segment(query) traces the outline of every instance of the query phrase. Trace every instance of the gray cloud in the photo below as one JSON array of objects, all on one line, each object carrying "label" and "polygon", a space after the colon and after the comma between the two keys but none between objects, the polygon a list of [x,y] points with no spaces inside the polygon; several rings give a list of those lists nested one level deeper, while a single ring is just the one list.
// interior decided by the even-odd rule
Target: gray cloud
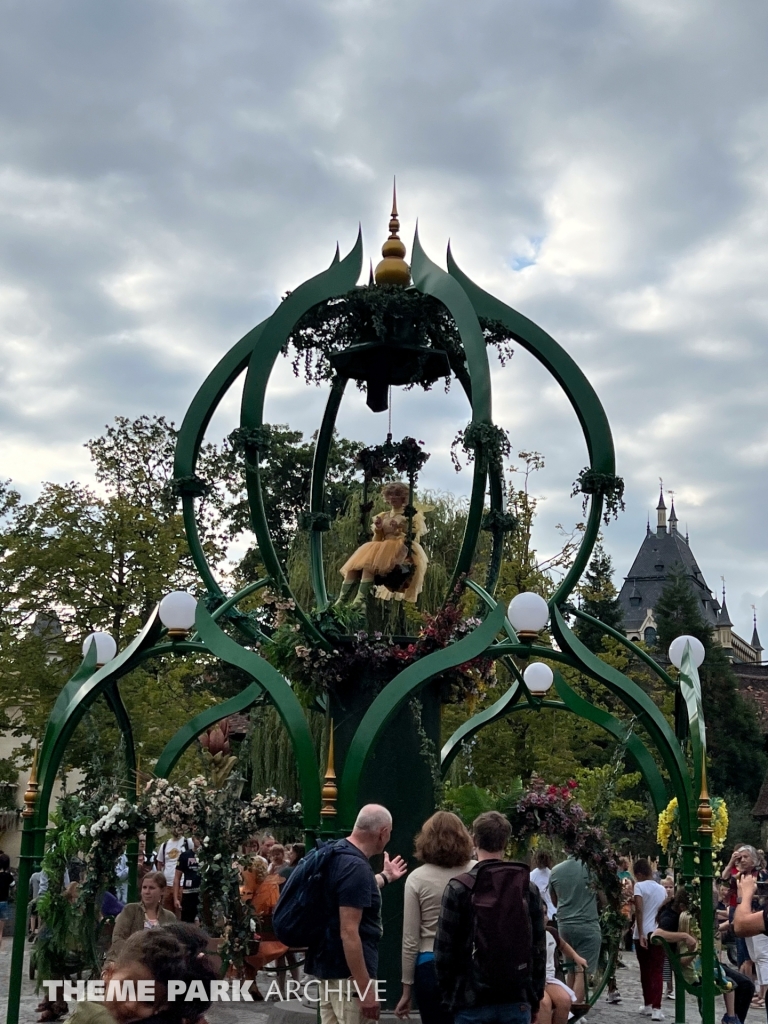
[{"label": "gray cloud", "polygon": [[[11,2],[6,5],[0,52],[0,467],[32,494],[41,479],[87,474],[81,443],[117,413],[161,412],[178,421],[203,375],[235,340],[273,309],[281,293],[328,264],[337,238],[348,248],[361,219],[372,258],[383,238],[391,176],[397,171],[404,235],[410,242],[417,215],[424,245],[440,261],[449,235],[459,262],[471,276],[537,321],[567,347],[596,385],[614,428],[620,470],[627,479],[627,514],[605,534],[619,571],[629,566],[662,477],[676,490],[678,512],[711,585],[725,574],[732,614],[743,634],[754,602],[768,623],[768,566],[763,523],[768,455],[765,288],[768,236],[766,217],[768,76],[763,55],[768,13],[762,4],[648,0],[508,2],[303,0],[266,5],[234,0],[162,0],[106,5],[98,0]],[[522,351],[496,379],[496,412],[517,445],[546,453],[540,545],[553,544],[554,524],[578,518],[569,485],[586,460],[571,411]],[[435,453],[427,474],[431,486],[465,488],[448,466],[447,449],[467,410],[457,391],[446,400],[437,390],[422,401],[414,394],[395,399],[395,431],[421,435]],[[310,431],[317,425],[324,396],[301,389],[282,368],[269,414]],[[372,441],[386,429],[354,395],[342,415],[342,428]],[[224,430],[235,411],[234,400],[216,423]]]}]

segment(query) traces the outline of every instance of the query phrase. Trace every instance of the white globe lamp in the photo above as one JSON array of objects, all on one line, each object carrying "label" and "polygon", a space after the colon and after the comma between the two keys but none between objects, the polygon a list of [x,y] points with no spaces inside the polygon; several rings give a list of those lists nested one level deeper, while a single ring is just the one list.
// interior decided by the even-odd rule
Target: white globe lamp
[{"label": "white globe lamp", "polygon": [[670,645],[668,652],[669,659],[676,668],[681,669],[686,644],[690,644],[692,661],[696,668],[700,667],[705,657],[705,648],[699,639],[693,636],[687,635],[683,635],[674,639]]},{"label": "white globe lamp", "polygon": [[86,656],[92,644],[95,644],[96,652],[96,662],[97,666],[101,667],[114,658],[117,652],[117,646],[115,641],[111,635],[105,632],[96,631],[89,634],[85,639],[82,646],[83,657]]},{"label": "white globe lamp", "polygon": [[548,665],[542,662],[533,662],[528,665],[523,674],[523,678],[528,689],[531,694],[542,695],[548,691],[552,685],[553,681],[553,671]]},{"label": "white globe lamp", "polygon": [[510,602],[508,609],[508,617],[511,624],[521,641],[531,643],[546,625],[549,618],[549,611],[546,601],[538,594],[531,592],[524,592],[515,596]]},{"label": "white globe lamp", "polygon": [[173,639],[179,639],[185,637],[190,630],[194,626],[197,601],[193,595],[182,591],[168,593],[161,601],[159,607],[159,616],[163,625],[167,628],[169,636]]}]

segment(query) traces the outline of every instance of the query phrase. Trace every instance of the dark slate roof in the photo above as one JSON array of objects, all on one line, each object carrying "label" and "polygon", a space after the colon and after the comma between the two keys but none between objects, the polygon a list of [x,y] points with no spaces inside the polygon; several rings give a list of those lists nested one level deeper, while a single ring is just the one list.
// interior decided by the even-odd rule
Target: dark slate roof
[{"label": "dark slate roof", "polygon": [[718,625],[726,627],[728,626],[732,627],[733,625],[729,617],[725,598],[725,594],[723,591],[723,600],[720,613],[718,617]]},{"label": "dark slate roof", "polygon": [[[675,566],[682,566],[693,590],[699,599],[701,612],[704,619],[713,626],[717,625],[720,605],[709,589],[687,542],[678,532],[657,531],[647,534],[621,589],[619,596],[624,618],[624,630],[628,632],[640,629],[649,609],[654,607],[663,590],[670,571]],[[630,603],[630,595],[639,593],[641,601],[639,605]]]},{"label": "dark slate roof", "polygon": [[760,642],[759,636],[757,630],[756,623],[755,621],[751,642],[751,646],[757,650],[762,652],[763,648]]}]

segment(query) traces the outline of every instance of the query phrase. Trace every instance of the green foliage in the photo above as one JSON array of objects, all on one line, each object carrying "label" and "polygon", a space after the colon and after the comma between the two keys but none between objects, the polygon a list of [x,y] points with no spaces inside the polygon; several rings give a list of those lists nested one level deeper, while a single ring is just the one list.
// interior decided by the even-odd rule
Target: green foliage
[{"label": "green foliage", "polygon": [[466,784],[456,787],[446,787],[443,808],[455,812],[469,828],[480,814],[493,810],[506,813],[516,804],[523,792],[522,782],[518,779],[512,780],[509,788],[500,794],[496,794],[490,790],[471,784]]},{"label": "green foliage", "polygon": [[73,968],[73,963],[78,965],[82,962],[81,945],[81,915],[72,896],[63,889],[64,876],[70,861],[88,848],[90,841],[87,831],[92,819],[82,815],[79,797],[71,795],[61,800],[52,816],[53,827],[48,833],[46,851],[40,866],[49,878],[49,889],[38,901],[38,913],[45,926],[41,931],[35,946],[37,981],[68,977]]},{"label": "green foliage", "polygon": [[[623,629],[623,615],[616,588],[613,584],[613,566],[611,558],[604,550],[600,543],[594,548],[594,553],[579,589],[581,600],[581,609],[586,613],[600,620],[603,624],[620,631]],[[577,619],[574,630],[581,642],[595,653],[601,653],[606,639],[605,633],[593,624]]]},{"label": "green foliage", "polygon": [[726,861],[730,856],[731,851],[741,844],[748,844],[760,849],[762,844],[760,823],[752,817],[753,800],[744,794],[733,789],[727,789],[723,794],[728,810],[728,829],[722,855]]},{"label": "green foliage", "polygon": [[[293,370],[298,377],[303,371],[306,380],[317,383],[333,379],[335,373],[329,359],[332,355],[360,342],[377,342],[386,344],[394,334],[410,344],[446,353],[451,369],[462,384],[469,385],[469,379],[464,352],[456,325],[448,310],[439,300],[415,290],[388,285],[356,288],[343,296],[319,304],[305,314],[289,337],[284,352],[293,351]],[[503,366],[513,353],[509,332],[500,322],[482,319],[481,324],[486,344],[496,346]],[[429,391],[431,383],[416,378],[411,386],[417,384]],[[446,378],[446,390],[450,385],[450,378]]]},{"label": "green foliage", "polygon": [[[314,454],[314,443],[304,440],[303,434],[284,425],[266,425],[262,428],[267,440],[260,454],[260,479],[266,519],[272,541],[280,557],[285,558],[309,504],[311,473]],[[222,511],[223,522],[231,540],[251,530],[250,511],[243,487],[244,473],[244,454],[241,446],[230,438],[222,448],[220,467],[229,501]],[[334,521],[346,506],[354,483],[354,457],[360,445],[335,435],[329,455],[326,479],[324,512]],[[244,583],[263,574],[258,549],[251,549],[240,567],[239,575]]]},{"label": "green foliage", "polygon": [[757,796],[768,766],[768,760],[764,752],[764,741],[755,706],[741,696],[736,679],[724,650],[715,642],[713,631],[700,614],[697,600],[682,569],[673,569],[654,609],[657,625],[658,649],[665,652],[674,638],[682,634],[695,635],[705,646],[705,659],[699,671],[707,733],[710,785],[714,792],[722,793],[729,789],[742,793],[754,802]]}]

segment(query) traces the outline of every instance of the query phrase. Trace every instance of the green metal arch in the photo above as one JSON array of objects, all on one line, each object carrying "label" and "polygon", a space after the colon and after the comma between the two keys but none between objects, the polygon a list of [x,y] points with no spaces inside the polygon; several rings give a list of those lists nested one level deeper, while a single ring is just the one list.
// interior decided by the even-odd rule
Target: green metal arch
[{"label": "green metal arch", "polygon": [[[540,361],[558,382],[570,401],[581,424],[587,446],[591,468],[606,474],[615,474],[615,452],[609,424],[603,408],[593,388],[576,363],[554,339],[536,324],[482,289],[461,271],[454,259],[449,245],[447,255],[448,273],[460,283],[478,315],[504,324],[516,340]],[[587,564],[599,531],[603,500],[596,496],[592,496],[586,530],[573,564],[558,588],[554,597],[555,603],[562,603],[572,590]]]},{"label": "green metal arch", "polygon": [[[679,803],[681,830],[684,844],[692,844],[695,827],[695,807],[690,778],[682,751],[672,730],[650,697],[638,686],[621,673],[601,660],[582,644],[568,627],[559,609],[553,607],[551,621],[553,634],[561,650],[572,658],[574,665],[605,685],[625,703],[643,722],[670,775],[671,784]],[[682,813],[683,808],[687,810],[687,814]]]},{"label": "green metal arch", "polygon": [[[657,814],[665,808],[669,799],[668,790],[652,756],[638,736],[631,732],[627,725],[603,709],[599,708],[580,697],[565,681],[559,671],[554,674],[554,684],[561,702],[543,700],[538,706],[559,710],[566,710],[585,720],[591,721],[626,745],[626,749],[634,759],[647,785]],[[529,709],[530,704],[520,702],[521,686],[515,682],[493,705],[464,722],[446,742],[441,751],[441,772],[444,777],[464,744],[483,728],[519,710]]]},{"label": "green metal arch", "polygon": [[281,718],[291,740],[295,753],[303,802],[304,821],[307,829],[314,829],[320,818],[320,776],[316,753],[304,711],[295,694],[283,676],[261,656],[244,648],[222,631],[200,601],[197,608],[196,627],[207,649],[223,661],[241,668],[254,679],[260,690],[266,692]]},{"label": "green metal arch", "polygon": [[[412,279],[417,290],[441,300],[454,318],[464,347],[471,384],[472,422],[492,424],[492,396],[490,370],[485,342],[478,318],[463,287],[428,258],[421,246],[417,230],[414,238],[412,262]],[[473,480],[465,531],[448,593],[452,592],[461,576],[465,575],[470,571],[481,527],[486,486],[487,471],[480,458],[475,458]],[[498,500],[499,493],[497,487],[494,492]]]},{"label": "green metal arch", "polygon": [[198,714],[177,731],[163,749],[156,763],[154,771],[155,776],[165,778],[169,777],[179,759],[200,734],[209,729],[218,722],[234,714],[240,713],[250,707],[263,694],[263,689],[258,683],[251,683],[239,694]]},{"label": "green metal arch", "polygon": [[[241,408],[241,427],[246,430],[259,430],[263,425],[263,415],[266,390],[275,362],[289,335],[300,318],[310,309],[323,301],[351,290],[359,277],[362,264],[362,237],[359,232],[356,244],[345,259],[333,265],[328,270],[304,283],[288,296],[266,323],[258,345],[251,355],[244,385]],[[327,647],[327,641],[301,608],[290,588],[267,527],[260,477],[258,446],[246,443],[246,484],[251,514],[251,521],[265,567],[277,587],[296,602],[296,614],[301,618],[305,628],[315,641]]]}]

